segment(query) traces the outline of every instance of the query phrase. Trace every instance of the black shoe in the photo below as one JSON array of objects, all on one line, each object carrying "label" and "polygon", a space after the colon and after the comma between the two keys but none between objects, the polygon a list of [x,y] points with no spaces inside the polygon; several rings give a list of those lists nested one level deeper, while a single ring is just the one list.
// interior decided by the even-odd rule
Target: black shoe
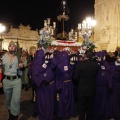
[{"label": "black shoe", "polygon": [[18,120],[18,116],[15,116],[11,114],[11,119],[9,120]]},{"label": "black shoe", "polygon": [[32,116],[34,118],[36,118],[38,115],[38,113],[34,112]]},{"label": "black shoe", "polygon": [[35,102],[32,98],[31,103],[35,103]]}]

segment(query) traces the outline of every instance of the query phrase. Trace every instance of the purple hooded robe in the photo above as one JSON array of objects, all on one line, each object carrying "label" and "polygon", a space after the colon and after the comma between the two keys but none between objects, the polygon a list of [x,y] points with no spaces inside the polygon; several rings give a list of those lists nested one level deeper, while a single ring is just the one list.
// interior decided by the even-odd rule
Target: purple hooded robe
[{"label": "purple hooded robe", "polygon": [[59,100],[57,102],[57,116],[60,118],[68,118],[72,116],[74,116],[74,102],[73,87],[72,81],[73,67],[74,66],[70,65],[69,56],[67,52],[65,51],[61,51],[63,52],[59,53],[59,60],[57,61],[57,65],[55,73],[55,77],[56,87],[57,91],[60,91],[58,92]]},{"label": "purple hooded robe", "polygon": [[[108,118],[108,87],[109,83],[107,82],[109,82],[110,68],[109,64],[105,61],[104,60],[100,62],[100,68],[97,76],[96,83],[96,93],[94,105],[93,114],[93,120],[99,120],[103,119]],[[97,56],[100,57],[100,54]]]},{"label": "purple hooded robe", "polygon": [[32,64],[32,77],[33,77],[32,79],[34,82],[36,86],[36,99],[38,107],[39,119],[42,120],[51,120],[53,119],[54,109],[55,90],[54,77],[54,68],[56,65],[56,59],[55,61],[54,57],[47,63],[45,63],[45,59],[44,52],[41,48],[40,50],[38,50],[36,54],[36,58],[34,62]]}]

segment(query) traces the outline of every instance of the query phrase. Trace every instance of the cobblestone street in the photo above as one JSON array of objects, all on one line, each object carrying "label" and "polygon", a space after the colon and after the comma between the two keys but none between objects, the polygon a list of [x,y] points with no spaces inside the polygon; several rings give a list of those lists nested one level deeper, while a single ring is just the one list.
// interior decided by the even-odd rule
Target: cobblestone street
[{"label": "cobblestone street", "polygon": [[[21,112],[19,116],[19,120],[39,120],[38,116],[35,118],[32,117],[34,104],[31,102],[32,98],[32,92],[31,88],[27,91],[23,90],[25,89],[22,90],[21,101]],[[7,112],[5,101],[5,97],[3,93],[2,94],[2,89],[0,89],[0,120],[8,120],[8,110]],[[72,118],[69,120],[78,120],[77,116],[76,118]]]}]

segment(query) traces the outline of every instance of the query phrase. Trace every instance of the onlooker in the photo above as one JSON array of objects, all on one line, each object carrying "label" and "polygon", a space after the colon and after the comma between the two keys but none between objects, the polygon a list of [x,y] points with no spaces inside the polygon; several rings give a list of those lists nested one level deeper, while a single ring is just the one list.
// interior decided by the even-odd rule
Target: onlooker
[{"label": "onlooker", "polygon": [[[31,69],[31,65],[33,61],[35,61],[34,58],[36,53],[36,47],[35,46],[33,46],[30,48],[29,54],[27,59],[27,62],[28,62],[28,75],[31,70],[29,70],[29,69]],[[30,85],[32,87],[32,103],[34,103],[36,101],[36,87],[35,84],[33,83],[33,80],[31,78],[29,78],[29,83],[30,83]],[[30,76],[29,76],[30,77]]]},{"label": "onlooker", "polygon": [[[78,108],[79,120],[92,120],[92,115],[94,99],[95,95],[96,85],[96,77],[98,73],[99,67],[98,63],[92,60],[93,54],[93,52],[89,50],[86,50],[85,55],[86,59],[84,61],[80,61],[76,66],[75,72],[74,74],[74,78],[75,80],[79,80],[78,91]],[[85,117],[86,115],[86,119]]]},{"label": "onlooker", "polygon": [[[34,52],[30,52],[30,53],[34,53],[30,55],[29,58],[29,66],[28,73],[30,84],[32,88],[32,102],[34,105],[33,113],[32,117],[34,117],[34,118],[38,116],[38,108],[36,98],[36,86],[34,81],[33,80],[34,77],[36,77],[33,73],[33,69],[35,68],[36,69],[34,66],[35,63],[38,63],[36,62],[37,56],[35,53],[36,52],[37,54],[38,50],[37,53],[35,50]],[[31,50],[30,49],[30,51],[31,51]]]},{"label": "onlooker", "polygon": [[25,88],[25,91],[28,91],[29,81],[28,74],[27,76],[28,70],[28,63],[27,58],[28,56],[27,51],[23,50],[22,53],[21,57],[21,61],[24,63],[24,67],[22,73],[23,71],[22,77],[21,75],[22,84],[22,88],[26,87]]},{"label": "onlooker", "polygon": [[3,55],[2,57],[3,73],[4,73],[3,86],[4,93],[6,97],[6,102],[7,108],[9,112],[9,119],[7,120],[17,120],[18,118],[18,116],[20,112],[20,105],[21,89],[21,79],[18,75],[17,73],[18,69],[23,67],[23,64],[22,63],[18,63],[18,59],[16,55],[16,45],[12,40],[9,44],[8,48],[8,52]]}]

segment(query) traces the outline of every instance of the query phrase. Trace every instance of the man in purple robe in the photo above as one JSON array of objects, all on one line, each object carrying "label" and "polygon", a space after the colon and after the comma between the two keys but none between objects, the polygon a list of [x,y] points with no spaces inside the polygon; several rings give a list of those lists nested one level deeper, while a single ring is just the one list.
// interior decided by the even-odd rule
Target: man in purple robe
[{"label": "man in purple robe", "polygon": [[96,81],[96,92],[94,105],[93,114],[93,120],[99,120],[103,119],[108,118],[108,84],[110,83],[108,83],[110,72],[110,68],[109,64],[104,60],[106,59],[104,59],[106,54],[102,51],[98,52],[96,54],[99,65],[100,66]]},{"label": "man in purple robe", "polygon": [[115,55],[112,55],[112,58],[110,55],[108,60],[108,57],[107,57],[106,61],[108,61],[110,66],[110,77],[109,82],[110,80],[109,89],[109,118],[111,119],[120,120],[120,63],[117,62],[116,59]]},{"label": "man in purple robe", "polygon": [[74,65],[71,65],[70,62],[68,53],[66,51],[62,51],[59,55],[59,60],[57,61],[57,65],[55,73],[55,78],[57,93],[57,99],[58,97],[57,106],[57,116],[60,120],[65,119],[67,119],[73,116],[74,116],[74,100],[73,87],[72,78]]},{"label": "man in purple robe", "polygon": [[55,60],[53,55],[50,56],[50,61],[45,60],[45,57],[43,49],[41,49],[37,51],[36,56],[36,61],[34,62],[32,74],[33,74],[33,80],[36,86],[36,99],[38,107],[39,119],[42,120],[51,120],[53,119],[54,109],[55,90],[54,77],[54,69],[56,65],[56,60]]}]

